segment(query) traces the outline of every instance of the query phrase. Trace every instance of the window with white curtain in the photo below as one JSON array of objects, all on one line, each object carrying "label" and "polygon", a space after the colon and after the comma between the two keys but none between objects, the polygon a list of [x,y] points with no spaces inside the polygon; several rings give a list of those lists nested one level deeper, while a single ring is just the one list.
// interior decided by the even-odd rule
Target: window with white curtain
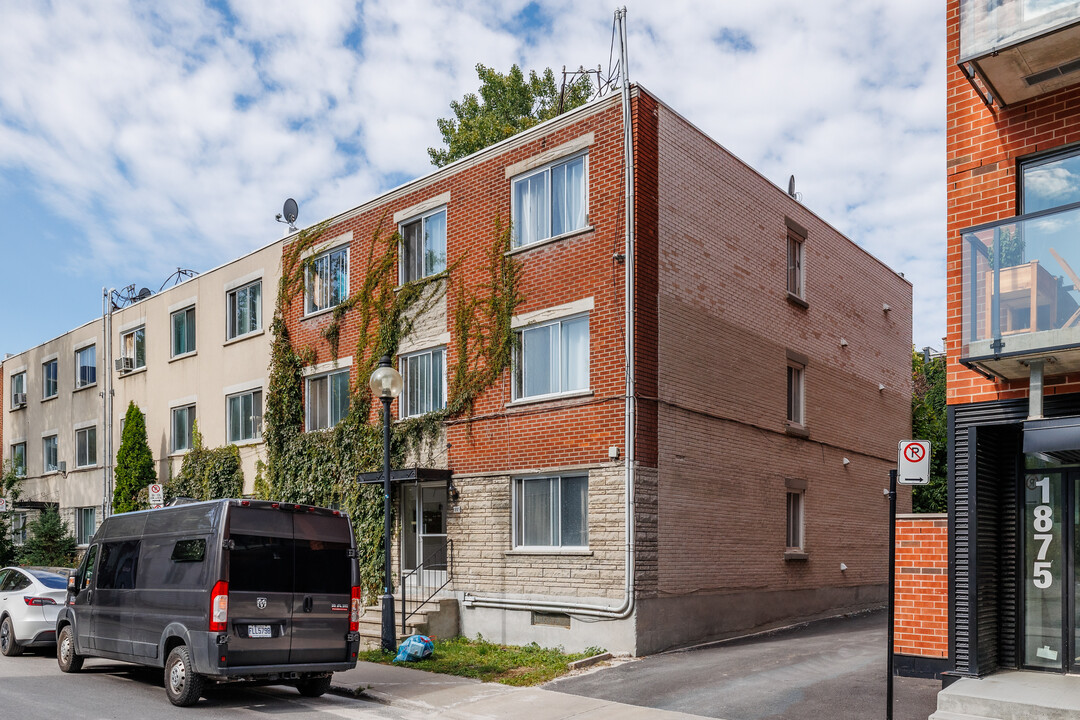
[{"label": "window with white curtain", "polygon": [[96,427],[92,426],[91,427],[80,429],[76,431],[76,467],[91,467],[97,465],[97,444]]},{"label": "window with white curtain", "polygon": [[142,326],[121,335],[121,357],[130,359],[132,368],[135,369],[146,367],[145,344],[145,327]]},{"label": "window with white curtain", "polygon": [[588,479],[586,475],[565,477],[551,477],[519,478],[514,480],[514,547],[588,547]]},{"label": "window with white curtain", "polygon": [[96,383],[96,373],[97,369],[96,358],[96,345],[91,345],[75,351],[76,377],[76,388],[86,387]]},{"label": "window with white curtain", "polygon": [[172,452],[182,452],[193,448],[194,425],[196,417],[196,408],[194,404],[186,406],[173,408],[171,412],[172,420]]},{"label": "window with white curtain", "polygon": [[262,404],[262,390],[252,390],[227,397],[227,432],[228,442],[235,443],[256,440],[261,436]]},{"label": "window with white curtain", "polygon": [[227,293],[227,339],[232,339],[261,329],[262,313],[261,279]]},{"label": "window with white curtain", "polygon": [[440,209],[408,221],[400,225],[401,245],[401,263],[400,279],[402,283],[410,282],[441,273],[445,270],[447,217],[445,208]]},{"label": "window with white curtain", "polygon": [[306,397],[306,429],[310,431],[331,428],[347,416],[349,407],[349,369],[344,369],[336,372],[308,378]]},{"label": "window with white curtain", "polygon": [[580,154],[569,159],[565,159],[514,179],[512,194],[513,240],[514,247],[521,247],[586,227],[587,203],[587,189],[586,184],[587,154]]},{"label": "window with white curtain", "polygon": [[76,509],[76,536],[78,545],[88,545],[96,529],[96,507],[84,507]]},{"label": "window with white curtain", "polygon": [[401,417],[417,416],[445,408],[445,351],[441,348],[411,354],[402,357],[399,366],[402,372],[404,383],[404,392],[401,403]]},{"label": "window with white curtain", "polygon": [[43,469],[44,473],[53,472],[59,471],[58,456],[58,435],[44,436],[42,440],[43,454]]},{"label": "window with white curtain", "polygon": [[344,246],[322,253],[311,260],[306,270],[305,309],[307,315],[335,307],[344,301],[348,294],[348,247]]},{"label": "window with white curtain", "polygon": [[196,326],[195,307],[193,306],[171,314],[172,339],[171,344],[171,356],[174,357],[194,352],[196,348]]},{"label": "window with white curtain", "polygon": [[527,326],[519,330],[515,364],[513,400],[581,391],[589,389],[589,315],[580,315],[551,322]]}]

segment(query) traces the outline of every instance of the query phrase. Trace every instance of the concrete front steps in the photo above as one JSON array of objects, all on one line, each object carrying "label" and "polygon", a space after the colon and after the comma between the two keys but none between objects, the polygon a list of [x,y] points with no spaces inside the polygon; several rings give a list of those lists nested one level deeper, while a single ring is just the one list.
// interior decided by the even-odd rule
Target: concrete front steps
[{"label": "concrete front steps", "polygon": [[982,678],[963,678],[953,683],[938,694],[938,710],[930,716],[929,720],[1065,720],[1080,719],[1080,677],[1049,673],[1014,671],[1004,671]]},{"label": "concrete front steps", "polygon": [[[460,632],[460,620],[457,600],[453,598],[434,598],[418,612],[409,617],[406,623],[407,632],[402,633],[400,597],[395,597],[395,626],[398,643],[405,637],[416,634],[422,634],[439,638],[448,638],[457,636]],[[377,606],[368,607],[360,620],[358,629],[360,634],[362,647],[376,648],[381,645],[382,627],[381,607]]]}]

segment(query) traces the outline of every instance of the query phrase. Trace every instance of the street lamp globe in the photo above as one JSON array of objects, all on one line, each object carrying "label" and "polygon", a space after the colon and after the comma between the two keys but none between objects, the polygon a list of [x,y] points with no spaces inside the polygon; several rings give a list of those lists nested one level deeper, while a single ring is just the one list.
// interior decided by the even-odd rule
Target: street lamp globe
[{"label": "street lamp globe", "polygon": [[384,355],[381,359],[378,366],[372,374],[369,381],[369,386],[376,397],[383,398],[397,398],[403,390],[403,380],[401,374],[391,366],[390,357]]}]

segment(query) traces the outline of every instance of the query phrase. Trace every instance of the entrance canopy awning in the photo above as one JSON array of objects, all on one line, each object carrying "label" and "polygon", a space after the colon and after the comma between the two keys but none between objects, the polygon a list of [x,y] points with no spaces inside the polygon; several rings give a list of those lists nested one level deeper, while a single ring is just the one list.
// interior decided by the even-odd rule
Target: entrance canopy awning
[{"label": "entrance canopy awning", "polygon": [[[391,483],[419,481],[449,481],[453,473],[448,469],[414,467],[395,470],[391,470],[390,479]],[[360,473],[357,477],[357,482],[361,484],[375,484],[383,482],[383,471]]]},{"label": "entrance canopy awning", "polygon": [[1023,426],[1023,449],[1025,453],[1047,453],[1070,450],[1080,450],[1080,418],[1074,417],[1060,418],[1033,420],[1025,422]]}]

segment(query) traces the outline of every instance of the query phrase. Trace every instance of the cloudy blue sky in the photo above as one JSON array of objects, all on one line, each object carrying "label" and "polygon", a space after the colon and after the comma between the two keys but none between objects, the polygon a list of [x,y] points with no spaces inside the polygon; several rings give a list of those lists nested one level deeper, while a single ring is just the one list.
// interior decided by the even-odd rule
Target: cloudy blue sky
[{"label": "cloudy blue sky", "polygon": [[[282,236],[274,217],[286,197],[298,199],[302,226],[355,206],[380,192],[431,170],[426,149],[439,143],[435,119],[449,114],[448,102],[476,89],[476,62],[502,69],[608,65],[614,3],[592,1],[460,0],[220,0],[146,3],[123,0],[3,0],[4,39],[0,48],[0,352],[20,352],[100,315],[101,287],[158,287],[178,267],[204,271]],[[940,348],[945,329],[944,0],[814,0],[702,0],[628,1],[630,75],[782,188],[793,173],[806,205],[914,283],[914,343]]]}]

